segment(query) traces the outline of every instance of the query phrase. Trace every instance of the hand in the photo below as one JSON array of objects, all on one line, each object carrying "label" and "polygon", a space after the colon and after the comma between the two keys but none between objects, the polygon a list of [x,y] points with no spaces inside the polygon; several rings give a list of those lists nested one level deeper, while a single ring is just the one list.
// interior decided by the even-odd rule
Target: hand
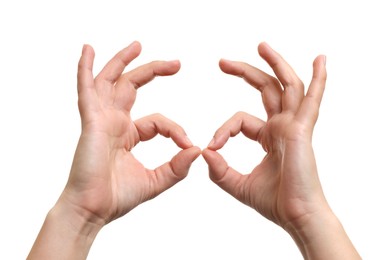
[{"label": "hand", "polygon": [[[159,114],[151,115],[133,122],[130,112],[135,100],[137,89],[150,81],[156,76],[174,75],[180,68],[180,63],[176,61],[155,61],[123,74],[125,67],[140,54],[141,48],[139,42],[134,42],[115,56],[94,79],[92,72],[94,52],[90,46],[84,46],[78,69],[78,85],[79,109],[81,117],[82,131],[75,154],[68,182],[56,205],[49,212],[27,259],[86,259],[95,237],[104,225],[128,212],[141,203],[154,197],[186,177],[192,162],[202,153],[198,147],[194,147],[180,126]],[[153,170],[146,169],[130,152],[139,142],[151,139],[158,134],[171,138],[182,150],[168,162]]]},{"label": "hand", "polygon": [[[277,77],[273,77],[250,65],[240,62],[221,60],[220,67],[226,73],[241,77],[262,93],[263,104],[268,116],[267,122],[243,112],[237,113],[220,128],[216,132],[208,147],[202,154],[209,166],[210,178],[223,189],[242,202],[255,209],[264,216],[282,227],[293,237],[305,259],[361,259],[341,224],[330,208],[324,196],[318,176],[312,144],[313,129],[317,120],[326,80],[325,57],[319,55],[313,62],[313,78],[305,95],[304,85],[284,59],[266,44],[262,43],[258,48],[260,56],[270,65]],[[240,131],[247,137],[260,143],[267,154],[260,164],[256,166],[250,174],[243,175],[231,168],[217,150],[222,148],[230,137],[237,135]]]},{"label": "hand", "polygon": [[[174,75],[180,68],[180,63],[176,61],[155,61],[137,68],[129,72],[122,74],[126,66],[139,55],[141,48],[139,42],[134,42],[115,56],[94,79],[92,73],[94,54],[93,49],[89,46],[85,46],[79,63],[78,82],[79,107],[82,124],[82,132],[75,155],[69,179],[61,199],[72,205],[81,212],[81,215],[93,216],[96,221],[105,224],[125,214],[141,203],[154,197],[184,178],[187,174],[192,162],[200,155],[200,149],[193,146],[180,126],[159,114],[148,116],[133,122],[130,112],[135,100],[137,89],[150,81],[156,76]],[[168,162],[154,170],[148,170],[134,157],[131,151],[140,141],[145,141],[153,138],[157,133],[171,138],[182,150]]]},{"label": "hand", "polygon": [[[324,90],[326,77],[325,64],[325,57],[319,56],[314,62],[314,68],[313,79],[305,96],[304,86],[291,67],[273,50],[267,44],[261,43],[258,49],[260,55],[272,68],[276,75],[277,79],[245,63],[221,60],[220,67],[226,73],[241,77],[261,92],[268,120],[264,121],[241,111],[235,115],[217,130],[212,141],[202,154],[209,165],[211,179],[223,189],[242,202],[252,207],[268,219],[283,227],[292,222],[296,222],[323,209],[326,203],[318,177],[311,141],[314,126],[317,119],[321,100]],[[216,150],[221,149],[227,141],[229,137],[237,135],[240,131],[247,137],[260,143],[267,154],[259,165],[248,175],[243,175],[232,169]]]}]

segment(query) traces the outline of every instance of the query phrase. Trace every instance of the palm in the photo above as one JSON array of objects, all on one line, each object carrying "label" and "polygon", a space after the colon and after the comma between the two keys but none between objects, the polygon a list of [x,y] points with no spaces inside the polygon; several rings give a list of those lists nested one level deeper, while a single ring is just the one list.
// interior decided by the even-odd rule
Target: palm
[{"label": "palm", "polygon": [[301,214],[305,214],[310,208],[310,193],[317,188],[317,184],[309,180],[314,177],[309,174],[316,167],[312,160],[304,160],[304,163],[299,164],[303,155],[307,158],[315,158],[312,152],[310,140],[311,132],[289,115],[279,114],[270,119],[262,128],[259,140],[263,147],[267,150],[267,154],[263,160],[252,172],[247,178],[248,194],[250,197],[250,205],[266,217],[282,225],[290,219],[299,218]]},{"label": "palm", "polygon": [[[146,170],[141,163],[137,161],[129,151],[139,140],[138,134],[134,124],[130,118],[126,117],[117,111],[110,111],[110,113],[106,113],[107,119],[103,119],[104,123],[101,130],[83,130],[76,153],[76,157],[80,160],[75,160],[72,169],[72,173],[76,172],[74,179],[70,179],[75,183],[84,184],[79,187],[81,192],[86,191],[85,206],[81,206],[100,216],[104,219],[114,219],[126,213],[141,202],[146,200],[138,190],[144,190],[148,194],[147,187],[144,187],[147,175],[143,174]],[[123,127],[122,131],[114,130],[118,133],[113,133],[109,130],[116,125],[120,125]],[[104,129],[106,124],[109,129]],[[96,126],[99,127],[99,121]]]}]

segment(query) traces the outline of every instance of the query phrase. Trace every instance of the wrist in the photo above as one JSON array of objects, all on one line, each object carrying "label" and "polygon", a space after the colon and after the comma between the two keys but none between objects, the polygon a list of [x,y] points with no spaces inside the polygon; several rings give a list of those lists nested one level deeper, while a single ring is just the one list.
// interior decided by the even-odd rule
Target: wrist
[{"label": "wrist", "polygon": [[77,210],[73,205],[65,202],[60,199],[50,211],[47,215],[41,230],[27,259],[86,259],[93,242],[103,225],[97,224],[92,217],[85,213],[80,214],[82,211]]},{"label": "wrist", "polygon": [[297,244],[305,259],[361,259],[345,231],[340,221],[330,208],[327,208],[323,210],[306,216],[294,223],[291,222],[285,226],[285,230],[289,233]]},{"label": "wrist", "polygon": [[96,237],[98,233],[104,225],[104,222],[92,214],[69,203],[65,201],[60,198],[53,208],[49,212],[47,218],[61,225],[68,228],[69,233],[80,239],[93,242]]}]

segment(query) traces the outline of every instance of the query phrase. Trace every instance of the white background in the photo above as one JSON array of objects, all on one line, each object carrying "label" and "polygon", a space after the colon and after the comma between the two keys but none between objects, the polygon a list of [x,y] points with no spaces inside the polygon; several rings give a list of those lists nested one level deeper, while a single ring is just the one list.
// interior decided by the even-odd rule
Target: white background
[{"label": "white background", "polygon": [[[177,75],[157,79],[139,90],[132,116],[137,118],[156,112],[161,113],[183,126],[194,143],[202,148],[206,146],[217,128],[237,111],[242,110],[265,119],[260,94],[240,79],[224,74],[219,70],[218,61],[222,57],[246,62],[272,73],[257,53],[257,44],[264,40],[284,56],[304,82],[309,83],[312,71],[312,62],[318,54],[327,54],[328,82],[313,140],[321,180],[328,200],[364,259],[390,259],[389,244],[390,224],[389,205],[389,146],[389,103],[390,47],[389,34],[390,15],[385,1],[191,1],[168,0],[164,1],[73,1],[16,0],[0,2],[0,211],[0,259],[25,259],[48,211],[56,201],[66,182],[80,130],[77,106],[76,77],[77,63],[84,43],[90,43],[96,50],[95,69],[96,74],[115,53],[136,39],[143,45],[143,51],[128,69],[156,59],[180,59],[183,67]],[[98,236],[90,252],[89,259],[302,259],[298,249],[287,233],[248,207],[241,204],[209,181],[206,162],[200,157],[191,168],[188,178],[155,199],[141,205],[124,217],[106,226]],[[261,146],[240,136],[230,140],[222,152],[231,165],[244,172],[249,172],[263,156]],[[178,150],[170,140],[159,137],[147,143],[141,143],[134,152],[147,167],[154,167],[167,160]]]}]

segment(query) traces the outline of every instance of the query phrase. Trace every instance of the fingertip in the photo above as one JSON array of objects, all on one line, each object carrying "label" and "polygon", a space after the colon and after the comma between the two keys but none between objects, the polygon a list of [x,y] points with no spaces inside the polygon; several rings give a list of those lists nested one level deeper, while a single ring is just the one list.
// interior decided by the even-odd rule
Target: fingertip
[{"label": "fingertip", "polygon": [[171,63],[175,66],[181,67],[179,66],[181,66],[181,64],[180,60],[176,59],[174,60],[168,61]]},{"label": "fingertip", "polygon": [[226,59],[221,58],[218,63],[218,65],[221,70],[222,71],[226,73],[225,70],[226,65],[227,61]]},{"label": "fingertip", "polygon": [[183,148],[188,148],[193,147],[193,143],[192,142],[186,134],[184,137],[184,143],[185,147]]},{"label": "fingertip", "polygon": [[172,60],[168,61],[156,61],[151,63],[155,65],[153,73],[156,75],[154,76],[170,76],[175,74],[180,70],[181,66],[181,64],[179,60]]},{"label": "fingertip", "polygon": [[263,41],[258,46],[258,52],[261,57],[267,61],[271,56],[272,58],[273,53],[275,53],[275,51],[273,49],[267,42]]},{"label": "fingertip", "polygon": [[208,165],[209,171],[209,176],[211,180],[219,185],[221,184],[220,182],[223,178],[226,173],[226,172],[229,167],[227,163],[223,157],[217,152],[207,148],[202,151],[202,155],[204,159]]},{"label": "fingertip", "polygon": [[[190,139],[186,134],[183,128],[172,121],[171,121],[177,129],[170,131],[170,138],[175,142],[177,146],[183,149],[188,149],[194,147],[193,143]],[[159,131],[159,133],[165,135]]]},{"label": "fingertip", "polygon": [[219,130],[218,129],[210,142],[207,147],[208,149],[216,151],[217,150],[221,149],[225,144],[229,138],[230,134],[227,130],[221,127]]},{"label": "fingertip", "polygon": [[213,166],[215,163],[217,161],[223,158],[222,157],[218,152],[217,152],[208,148],[206,148],[202,150],[202,156],[205,160],[206,162],[209,166]]},{"label": "fingertip", "polygon": [[313,77],[318,78],[316,77],[321,77],[322,79],[326,79],[327,74],[326,69],[326,59],[327,59],[326,55],[321,55],[317,56],[313,63],[313,70],[314,68],[313,75],[314,73]]},{"label": "fingertip", "polygon": [[220,59],[219,64],[220,69],[225,73],[230,74],[231,74],[235,75],[236,73],[234,71],[234,62],[230,60],[224,59]]},{"label": "fingertip", "polygon": [[196,160],[200,155],[202,152],[202,150],[197,146],[192,146],[192,147],[185,149],[188,150],[190,155],[191,155],[192,159],[192,161]]},{"label": "fingertip", "polygon": [[131,58],[132,56],[131,60],[136,58],[137,57],[138,57],[141,52],[142,48],[141,43],[138,41],[133,41],[126,49],[129,51],[126,53],[131,53]]},{"label": "fingertip", "polygon": [[211,150],[215,151],[221,148],[222,148],[223,144],[224,143],[220,141],[223,139],[214,137],[213,138],[208,145],[207,148]]},{"label": "fingertip", "polygon": [[229,60],[224,58],[223,59],[222,57],[219,61],[219,65],[220,67],[232,61]]},{"label": "fingertip", "polygon": [[206,158],[207,157],[210,150],[209,148],[204,148],[201,152],[202,158],[203,156],[205,160]]},{"label": "fingertip", "polygon": [[181,150],[177,155],[180,157],[185,158],[184,160],[190,165],[193,162],[199,157],[202,152],[200,148],[196,146],[192,146],[192,147]]},{"label": "fingertip", "polygon": [[215,138],[214,136],[207,146],[208,149],[216,150],[215,149],[213,146],[215,145]]},{"label": "fingertip", "polygon": [[201,149],[199,147],[193,146],[193,147],[181,150],[181,151],[172,158],[171,162],[172,170],[175,174],[177,176],[181,178],[183,178],[187,175],[190,168],[193,162],[199,157],[201,153]]},{"label": "fingertip", "polygon": [[327,58],[326,55],[322,54],[320,55],[318,55],[314,61],[314,63],[319,63],[324,66],[326,66],[326,62]]},{"label": "fingertip", "polygon": [[262,46],[266,48],[270,48],[270,45],[267,43],[269,42],[263,41],[259,43],[259,46]]},{"label": "fingertip", "polygon": [[260,42],[258,46],[258,51],[260,55],[264,54],[265,51],[270,48],[269,44],[267,42],[263,41],[264,42]]},{"label": "fingertip", "polygon": [[139,49],[137,50],[141,51],[142,47],[141,43],[138,41],[136,40],[132,42],[129,46],[130,47],[131,47],[135,49]]},{"label": "fingertip", "polygon": [[89,46],[88,44],[84,44],[82,50],[82,55],[84,55]]},{"label": "fingertip", "polygon": [[201,153],[202,156],[205,160],[208,165],[210,163],[208,162],[210,158],[210,149],[208,148],[206,148],[202,150]]},{"label": "fingertip", "polygon": [[170,64],[172,71],[173,74],[178,72],[179,71],[181,67],[181,63],[180,60],[176,59],[177,60],[172,60],[167,62],[170,63]]},{"label": "fingertip", "polygon": [[83,56],[90,55],[88,54],[94,55],[94,50],[92,46],[88,44],[83,44],[82,51],[82,56]]}]

